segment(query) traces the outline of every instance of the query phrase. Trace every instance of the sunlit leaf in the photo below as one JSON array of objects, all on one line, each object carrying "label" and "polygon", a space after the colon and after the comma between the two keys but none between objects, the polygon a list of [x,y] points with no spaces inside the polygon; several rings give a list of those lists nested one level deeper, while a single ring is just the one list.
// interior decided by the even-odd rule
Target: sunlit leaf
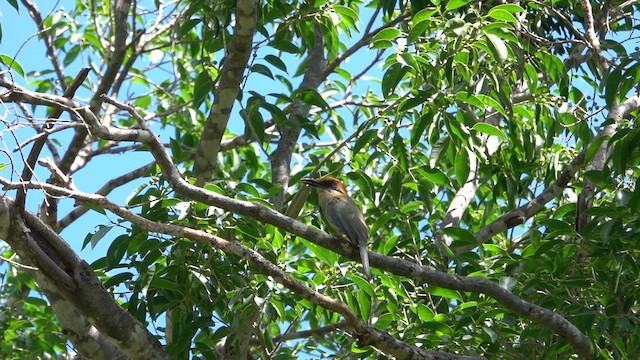
[{"label": "sunlit leaf", "polygon": [[478,241],[473,234],[469,231],[465,229],[458,227],[448,227],[440,230],[447,235],[452,237],[454,240],[453,247],[458,246],[477,245]]},{"label": "sunlit leaf", "polygon": [[468,0],[453,0],[447,2],[446,9],[448,11],[454,10],[462,7],[466,5],[471,1]]},{"label": "sunlit leaf", "polygon": [[387,28],[382,30],[375,35],[372,40],[372,43],[383,40],[394,40],[401,34],[400,30],[399,30],[395,28]]},{"label": "sunlit leaf", "polygon": [[489,11],[488,15],[493,18],[497,20],[500,20],[508,22],[515,23],[517,22],[517,20],[513,14],[504,8],[495,7]]},{"label": "sunlit leaf", "polygon": [[507,60],[509,53],[508,49],[504,41],[499,37],[493,34],[485,34],[489,40],[489,45],[493,52],[494,58],[501,63],[505,62]]},{"label": "sunlit leaf", "polygon": [[13,58],[9,56],[4,54],[0,54],[0,62],[1,62],[5,65],[11,69],[15,71],[22,77],[26,76],[25,75],[23,68],[18,61],[17,61]]},{"label": "sunlit leaf", "polygon": [[498,137],[498,138],[502,139],[506,138],[502,131],[495,126],[485,123],[477,123],[470,129],[473,130],[478,131],[487,135],[494,136]]}]

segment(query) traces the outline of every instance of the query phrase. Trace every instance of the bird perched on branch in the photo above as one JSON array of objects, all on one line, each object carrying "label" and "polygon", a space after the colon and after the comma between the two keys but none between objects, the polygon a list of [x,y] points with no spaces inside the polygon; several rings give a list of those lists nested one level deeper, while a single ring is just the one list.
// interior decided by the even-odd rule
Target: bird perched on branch
[{"label": "bird perched on branch", "polygon": [[368,255],[366,245],[368,238],[369,230],[364,220],[364,218],[360,210],[349,195],[343,183],[335,178],[328,177],[324,177],[319,179],[305,178],[301,181],[315,188],[318,194],[318,200],[321,211],[325,219],[334,231],[339,235],[345,237],[351,242],[359,247],[360,254],[364,272],[368,279],[371,279]]}]

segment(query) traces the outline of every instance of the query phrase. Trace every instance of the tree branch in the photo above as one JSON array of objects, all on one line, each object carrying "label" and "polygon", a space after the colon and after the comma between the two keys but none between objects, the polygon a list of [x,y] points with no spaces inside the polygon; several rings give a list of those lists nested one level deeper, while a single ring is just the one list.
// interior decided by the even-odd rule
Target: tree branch
[{"label": "tree branch", "polygon": [[[594,144],[600,138],[605,137],[601,144],[589,163],[586,168],[587,171],[596,170],[602,170],[611,155],[613,151],[613,147],[609,146],[609,142],[606,138],[610,137],[617,131],[619,122],[626,117],[632,110],[640,108],[640,98],[636,96],[631,98],[619,105],[614,105],[609,113],[608,120],[610,121],[593,140]],[[578,199],[576,210],[576,231],[581,234],[589,219],[586,212],[593,204],[593,196],[595,189],[595,184],[590,179],[585,178],[581,192]]]},{"label": "tree branch", "polygon": [[[336,68],[344,61],[351,56],[360,49],[364,47],[369,46],[373,37],[381,31],[385,29],[393,27],[407,18],[411,14],[407,13],[403,13],[391,21],[376,29],[371,32],[367,31],[364,36],[351,47],[332,60],[326,67],[323,72],[322,78],[326,78],[335,71]],[[377,11],[373,13],[377,15]]]},{"label": "tree branch", "polygon": [[594,53],[596,57],[600,63],[606,66],[606,60],[603,55],[601,50],[600,41],[596,33],[594,22],[594,18],[591,3],[589,0],[580,0],[580,3],[584,12],[584,25],[586,32],[585,37],[590,48]]},{"label": "tree branch", "polygon": [[53,284],[44,276],[37,271],[32,273],[39,287],[47,297],[52,309],[63,328],[62,332],[79,352],[86,358],[94,360],[107,360],[125,358],[125,354],[109,340],[101,334],[99,330],[90,324],[85,316],[59,292]]},{"label": "tree branch", "polygon": [[[148,173],[155,165],[155,163],[151,163],[110,180],[101,187],[95,194],[106,196],[113,190],[123,185],[141,177]],[[90,210],[84,206],[80,206],[75,208],[59,221],[57,227],[59,232],[61,231]]]},{"label": "tree branch", "polygon": [[[277,210],[283,210],[285,196],[288,190],[291,170],[290,165],[293,151],[298,141],[301,131],[301,124],[308,116],[311,105],[299,99],[295,99],[287,122],[283,124],[277,124],[280,131],[280,135],[277,148],[271,155],[272,184],[281,186],[280,191],[273,197],[272,202]],[[313,26],[315,33],[315,43],[314,47],[309,49],[309,54],[307,60],[307,66],[303,79],[297,91],[316,89],[326,77],[323,72],[326,65],[324,53],[324,38],[320,26],[314,22]]]},{"label": "tree branch", "polygon": [[[479,167],[478,160],[472,149],[466,149],[469,160],[469,174],[463,186],[458,189],[447,209],[446,214],[441,224],[440,229],[444,229],[450,227],[458,226],[471,201],[474,197],[477,191],[478,183],[478,173]],[[446,235],[440,230],[435,237],[435,241],[438,246],[443,243],[450,247],[453,240],[450,236]],[[446,251],[443,249],[439,249],[444,258],[448,258]]]},{"label": "tree branch", "polygon": [[[553,184],[539,195],[527,203],[503,215],[490,224],[485,226],[474,234],[480,245],[495,235],[503,231],[521,224],[528,218],[532,216],[539,211],[550,201],[562,193],[576,173],[584,164],[587,148],[580,153],[571,161]],[[640,109],[640,96],[633,96],[622,104],[613,107],[610,111],[608,118],[613,121],[613,124],[605,127],[596,138],[610,135],[615,129],[619,121],[629,115],[631,111]],[[598,157],[594,156],[592,161],[600,159],[607,155],[606,143],[602,142],[597,153]],[[474,247],[462,247],[461,250],[469,250]]]},{"label": "tree branch", "polygon": [[[140,228],[151,233],[164,233],[180,238],[185,238],[215,247],[227,253],[239,256],[250,262],[260,269],[263,274],[269,276],[298,295],[314,304],[342,315],[353,334],[364,345],[370,345],[398,358],[437,359],[480,359],[476,357],[469,357],[446,353],[427,351],[396,339],[386,332],[366,324],[357,318],[356,314],[345,304],[321,293],[287,275],[284,271],[257,252],[236,241],[230,241],[207,232],[173,224],[152,221],[134,213],[129,210],[118,205],[99,195],[86,194],[49,184],[22,183],[11,183],[0,177],[0,182],[7,188],[25,187],[35,189],[43,188],[48,192],[61,196],[69,196],[78,201],[103,207]],[[93,274],[91,280],[99,282]]]},{"label": "tree branch", "polygon": [[234,104],[236,100],[251,51],[256,22],[258,0],[239,0],[236,5],[236,22],[234,28],[234,34],[223,65],[220,71],[218,87],[214,91],[214,102],[204,127],[198,146],[194,162],[193,175],[196,179],[196,184],[201,187],[209,180],[215,167],[222,139]]},{"label": "tree branch", "polygon": [[[61,107],[54,107],[47,120],[39,132],[44,134],[35,141],[27,158],[21,177],[22,181],[30,181],[34,173],[35,165],[40,153],[46,142],[47,138],[47,133],[53,126],[55,120],[59,118],[63,111]],[[90,68],[82,68],[70,86],[64,92],[63,97],[70,99],[72,98],[77,90],[86,78],[89,72]],[[19,190],[16,197],[16,203],[23,208],[26,198],[26,192]]]},{"label": "tree branch", "polygon": [[[76,111],[87,123],[95,135],[106,139],[143,141],[148,147],[174,190],[185,197],[241,215],[248,216],[292,233],[355,261],[359,261],[359,251],[349,244],[338,241],[334,237],[282,214],[261,204],[235,200],[190,184],[182,178],[163,145],[156,136],[143,126],[143,130],[130,130],[109,128],[99,123],[93,113],[79,109],[73,101],[47,94],[38,94],[42,99],[25,92],[14,91],[8,94],[2,95],[0,99],[15,101],[28,99],[46,104],[61,104],[69,106],[69,110]],[[589,339],[567,320],[555,312],[527,302],[491,281],[484,279],[448,275],[406,260],[383,256],[377,253],[369,252],[371,265],[380,269],[424,283],[459,291],[469,291],[485,294],[495,299],[506,308],[518,315],[538,322],[550,328],[569,342],[580,357],[588,358],[592,357]],[[572,171],[565,172],[558,182],[568,182],[584,159],[584,152],[571,162]],[[142,119],[132,107],[127,107],[135,118]],[[540,205],[535,202],[531,202],[525,209]],[[40,184],[38,186],[48,189],[50,185]],[[629,112],[633,106],[624,106]],[[637,97],[634,104],[640,102]]]},{"label": "tree branch", "polygon": [[21,0],[22,4],[27,8],[38,29],[38,32],[44,41],[48,56],[51,62],[58,81],[63,90],[66,91],[67,86],[63,68],[57,55],[56,47],[53,42],[53,38],[43,26],[43,19],[38,9],[35,4],[27,0]]},{"label": "tree branch", "polygon": [[323,336],[328,333],[330,333],[347,326],[347,321],[341,321],[336,323],[326,326],[305,330],[295,332],[285,333],[279,336],[274,337],[273,341],[276,342],[286,341],[296,339],[313,337],[318,336]]},{"label": "tree branch", "polygon": [[[14,201],[4,196],[0,196],[0,213],[6,216],[0,216],[0,237],[6,241],[26,263],[37,266],[40,272],[56,292],[76,307],[97,329],[130,358],[141,359],[169,359],[159,342],[146,328],[116,302],[103,286],[89,265],[78,257],[65,241],[34,215],[26,211],[21,211]],[[53,185],[47,185],[47,187],[63,189]]]},{"label": "tree branch", "polygon": [[[131,7],[131,0],[115,0],[113,6],[114,18],[113,25],[114,31],[113,51],[111,54],[107,68],[104,73],[90,102],[90,111],[97,115],[102,104],[102,95],[106,94],[113,84],[126,55],[128,31],[127,22],[128,13]],[[86,129],[82,128],[78,128],[69,144],[65,153],[58,166],[65,174],[70,174],[74,172],[74,163],[79,169],[86,160],[83,156],[79,156],[83,150],[90,146],[90,139],[87,139],[88,133]]]}]

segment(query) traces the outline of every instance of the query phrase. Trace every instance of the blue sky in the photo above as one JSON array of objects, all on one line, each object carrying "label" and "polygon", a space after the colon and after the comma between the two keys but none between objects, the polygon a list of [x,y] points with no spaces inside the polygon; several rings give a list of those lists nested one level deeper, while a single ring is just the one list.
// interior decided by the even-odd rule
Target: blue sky
[{"label": "blue sky", "polygon": [[[27,73],[52,67],[46,56],[43,43],[35,35],[38,29],[25,9],[21,4],[19,13],[4,0],[0,4],[0,22],[2,26],[3,36],[0,45],[0,53],[16,59]],[[114,162],[118,164],[119,171],[125,172],[138,167],[140,163],[132,161],[118,161],[122,156],[97,157],[87,168],[73,177],[79,188],[85,191],[93,191],[102,186],[104,169],[114,167]],[[97,224],[104,222],[104,218],[100,215],[93,212],[89,212],[62,232],[62,235],[78,252],[86,234],[96,229]],[[74,2],[69,0],[48,3],[41,2],[37,4],[43,17],[55,9],[72,6]],[[30,210],[35,212],[44,198],[35,192],[30,192],[27,205]],[[14,137],[3,135],[4,149],[9,150],[12,158],[19,159],[18,154],[12,151],[17,146]],[[15,138],[23,141],[35,134],[32,128],[20,127],[15,130]],[[97,251],[85,250],[81,252],[81,256],[90,262],[98,258],[107,248]],[[131,190],[131,186],[125,186],[113,192],[112,199],[124,199]],[[73,200],[61,200],[60,205],[60,215],[64,215],[73,208]],[[72,136],[71,130],[54,135],[64,145]],[[44,181],[50,176],[40,166],[36,174],[40,180]],[[43,108],[39,108],[34,115],[39,118],[47,116]],[[0,175],[7,178],[11,176],[10,169],[5,169]],[[16,78],[16,82],[22,86],[28,87],[24,79]],[[0,159],[0,163],[5,163],[9,160],[5,157]],[[23,150],[28,153],[30,146]],[[44,154],[49,155],[45,148]],[[17,119],[7,118],[11,121]],[[16,171],[22,171],[21,167]]]}]

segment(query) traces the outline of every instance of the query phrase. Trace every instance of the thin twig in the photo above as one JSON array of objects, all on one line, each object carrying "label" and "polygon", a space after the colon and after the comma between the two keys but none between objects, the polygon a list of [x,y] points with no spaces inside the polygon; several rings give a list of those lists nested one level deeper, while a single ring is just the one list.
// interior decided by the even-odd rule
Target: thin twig
[{"label": "thin twig", "polygon": [[[35,141],[27,158],[26,164],[21,175],[22,181],[29,181],[32,177],[34,173],[35,164],[46,141],[46,136],[43,136]],[[84,81],[88,75],[91,68],[87,67],[80,70],[71,84],[64,92],[63,97],[70,99],[73,98],[76,91]],[[54,126],[55,120],[59,118],[63,111],[63,107],[55,107],[52,111],[48,119],[40,130],[43,134],[47,132]],[[16,205],[23,208],[26,200],[26,191],[18,191],[16,198]]]},{"label": "thin twig", "polygon": [[[64,74],[63,67],[58,57],[56,48],[53,39],[48,30],[43,27],[44,22],[40,13],[35,4],[27,0],[21,0],[23,4],[28,10],[38,29],[38,32],[44,41],[48,57],[51,61],[59,83],[65,92],[67,88],[66,79]],[[51,11],[57,7],[59,1],[54,5]]]}]

